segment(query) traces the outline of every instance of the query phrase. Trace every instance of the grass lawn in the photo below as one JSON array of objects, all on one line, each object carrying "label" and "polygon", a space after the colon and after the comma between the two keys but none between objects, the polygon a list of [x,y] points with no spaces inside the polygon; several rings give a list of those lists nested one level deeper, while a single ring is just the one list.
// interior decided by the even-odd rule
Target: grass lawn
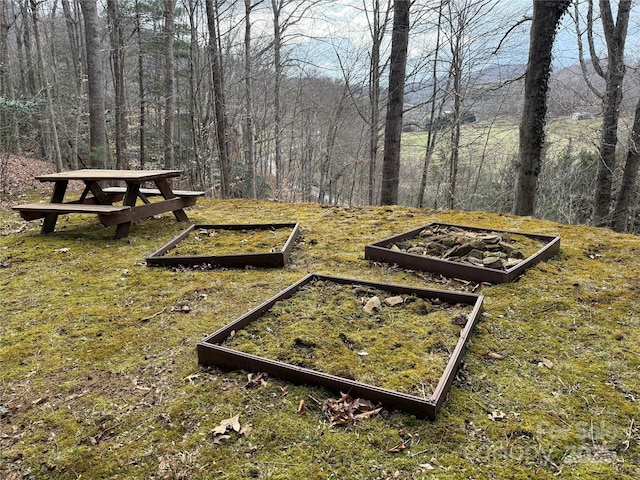
[{"label": "grass lawn", "polygon": [[[145,266],[144,258],[186,228],[170,215],[133,223],[129,238],[113,240],[114,229],[102,227],[94,216],[75,215],[59,218],[57,232],[42,237],[37,221],[25,225],[14,212],[0,209],[0,478],[219,479],[336,479],[640,478],[640,238],[590,227],[572,226],[507,215],[391,207],[344,208],[307,204],[279,204],[265,201],[200,199],[187,213],[195,224],[300,222],[301,234],[288,264],[283,269],[175,269]],[[274,378],[249,383],[249,373],[199,367],[195,346],[202,338],[254,308],[310,272],[420,287],[475,291],[484,295],[484,314],[475,329],[463,365],[435,422],[399,411],[384,411],[350,425],[334,426],[322,412],[322,403],[339,394]],[[516,283],[481,286],[364,261],[364,245],[433,221],[561,236],[561,253],[526,272]]]}]

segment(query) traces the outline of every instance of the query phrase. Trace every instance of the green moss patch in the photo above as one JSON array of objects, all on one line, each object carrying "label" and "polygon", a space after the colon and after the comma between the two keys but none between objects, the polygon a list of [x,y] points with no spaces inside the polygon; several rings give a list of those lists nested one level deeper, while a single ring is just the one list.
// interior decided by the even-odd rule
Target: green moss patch
[{"label": "green moss patch", "polygon": [[[640,479],[640,279],[640,238],[599,228],[566,225],[533,218],[477,212],[446,211],[396,207],[348,207],[280,203],[242,199],[222,200],[201,199],[187,213],[194,223],[241,223],[250,218],[275,224],[294,217],[303,229],[291,260],[281,269],[219,269],[212,271],[147,268],[144,257],[185,230],[172,215],[134,222],[127,239],[113,240],[113,229],[98,225],[94,216],[72,215],[60,217],[55,233],[42,236],[37,222],[23,223],[14,211],[0,211],[0,478],[246,479],[329,478],[406,479],[516,478],[557,479]],[[471,290],[484,294],[483,315],[475,327],[460,370],[434,422],[397,410],[346,426],[332,427],[321,407],[335,393],[270,377],[259,388],[246,388],[248,373],[198,365],[196,345],[209,334],[261,304],[310,272],[432,289]],[[562,236],[562,249],[550,259],[533,266],[515,282],[486,286],[388,265],[381,268],[364,260],[363,247],[379,239],[435,222]],[[380,330],[374,315],[352,322],[362,327],[333,331],[359,343],[343,355],[366,351],[370,354],[354,358],[359,369],[376,353],[367,334]],[[217,443],[213,432],[222,421],[238,415],[241,426],[252,426],[250,435],[229,432],[229,438]],[[301,328],[290,341],[323,343]],[[390,348],[394,345],[376,334],[373,343]],[[391,336],[408,335],[399,321]],[[342,323],[348,320],[335,304],[332,311]],[[402,381],[402,388],[415,389],[419,383]],[[397,349],[381,353],[393,362]],[[29,201],[48,200],[29,193]]]},{"label": "green moss patch", "polygon": [[254,228],[240,229],[210,228],[199,228],[189,233],[187,237],[183,239],[172,249],[167,252],[167,256],[203,256],[277,252],[282,250],[291,233],[291,228],[270,228],[258,229]]},{"label": "green moss patch", "polygon": [[357,285],[342,285],[326,281],[315,281],[303,286],[293,297],[279,301],[265,314],[245,328],[237,332],[225,345],[237,350],[372,385],[421,397],[430,396],[443,373],[444,369],[472,309],[470,305],[450,305],[435,298],[431,300],[410,295],[396,295],[372,287]]}]

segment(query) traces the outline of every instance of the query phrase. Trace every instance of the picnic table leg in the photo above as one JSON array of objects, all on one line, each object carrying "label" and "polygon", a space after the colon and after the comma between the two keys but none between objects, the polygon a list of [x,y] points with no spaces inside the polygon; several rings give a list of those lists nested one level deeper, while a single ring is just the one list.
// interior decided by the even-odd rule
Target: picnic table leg
[{"label": "picnic table leg", "polygon": [[[128,182],[123,205],[133,207],[135,206],[139,194],[140,184],[138,183],[129,183]],[[131,221],[126,222],[117,224],[115,238],[119,239],[127,237],[130,229]]]},{"label": "picnic table leg", "polygon": [[[156,179],[155,183],[162,195],[166,200],[176,197],[168,183],[167,179]],[[181,208],[172,212],[179,223],[180,222],[188,222],[189,218],[188,217],[182,208]]]},{"label": "picnic table leg", "polygon": [[[50,199],[50,203],[62,203],[67,189],[68,181],[66,180],[59,180],[55,182],[54,190]],[[44,234],[53,232],[55,230],[55,226],[57,222],[58,217],[58,213],[47,213],[44,219],[41,229],[41,233]]]}]

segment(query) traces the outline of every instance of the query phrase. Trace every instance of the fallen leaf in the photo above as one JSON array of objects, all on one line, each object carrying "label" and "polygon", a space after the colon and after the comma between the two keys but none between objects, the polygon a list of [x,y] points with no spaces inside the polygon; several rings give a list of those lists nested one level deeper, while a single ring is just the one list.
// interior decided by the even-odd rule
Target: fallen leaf
[{"label": "fallen leaf", "polygon": [[196,373],[183,378],[183,381],[187,382],[190,384],[194,384],[194,380],[198,379],[200,376],[200,375]]},{"label": "fallen leaf", "polygon": [[545,358],[544,357],[538,365],[541,366],[543,366],[549,369],[552,369],[554,366],[553,362]]},{"label": "fallen leaf", "polygon": [[340,399],[327,399],[324,403],[322,409],[324,415],[330,420],[332,425],[346,425],[354,423],[357,420],[361,420],[369,418],[380,412],[382,408],[375,405],[370,400],[356,398],[355,400],[348,394],[342,393]]},{"label": "fallen leaf", "polygon": [[506,418],[506,414],[504,412],[500,411],[494,411],[488,415],[489,419],[493,421],[501,421],[505,419]]},{"label": "fallen leaf", "polygon": [[221,435],[225,434],[230,429],[235,430],[233,431],[239,432],[241,428],[239,420],[239,413],[237,415],[228,419],[222,420],[219,425],[214,428],[212,432],[214,436]]},{"label": "fallen leaf", "polygon": [[303,416],[304,414],[304,409],[305,403],[304,399],[301,399],[299,403],[298,409],[297,412],[298,416]]},{"label": "fallen leaf", "polygon": [[226,435],[214,435],[213,442],[216,444],[220,444],[222,440],[230,439],[231,438],[230,436],[225,434]]},{"label": "fallen leaf", "polygon": [[369,355],[368,352],[364,351],[362,351],[358,352],[358,355],[361,356],[367,356]]},{"label": "fallen leaf", "polygon": [[267,385],[268,374],[263,372],[255,374],[247,374],[248,381],[243,388],[248,389],[252,389],[262,387]]},{"label": "fallen leaf", "polygon": [[188,313],[192,310],[191,309],[188,305],[184,305],[180,306],[175,306],[171,308],[171,312]]},{"label": "fallen leaf", "polygon": [[407,448],[403,441],[394,447],[386,451],[389,453],[399,453],[403,451]]},{"label": "fallen leaf", "polygon": [[246,437],[250,436],[251,432],[252,434],[252,429],[253,429],[251,424],[245,424],[240,430],[238,433]]},{"label": "fallen leaf", "polygon": [[496,360],[503,360],[508,357],[506,357],[506,356],[496,352],[489,352],[485,354],[485,357]]},{"label": "fallen leaf", "polygon": [[421,464],[418,466],[426,470],[434,470],[436,467],[428,463],[423,463],[425,464]]},{"label": "fallen leaf", "polygon": [[366,419],[371,417],[375,415],[381,411],[383,407],[378,407],[378,408],[368,411],[361,413],[355,415],[354,418],[359,419]]}]

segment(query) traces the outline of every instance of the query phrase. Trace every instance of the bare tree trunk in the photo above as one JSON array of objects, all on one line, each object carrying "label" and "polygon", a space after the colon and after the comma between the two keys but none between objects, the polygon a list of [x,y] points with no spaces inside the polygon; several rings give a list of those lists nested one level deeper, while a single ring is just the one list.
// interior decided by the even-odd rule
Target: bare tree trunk
[{"label": "bare tree trunk", "polygon": [[453,93],[454,101],[453,114],[450,135],[450,155],[448,195],[447,202],[449,210],[455,208],[457,177],[458,173],[459,161],[460,128],[461,118],[462,92],[462,56],[463,54],[461,50],[462,34],[464,26],[459,26],[452,39],[451,50],[452,57],[451,70],[453,85]]},{"label": "bare tree trunk", "polygon": [[635,187],[640,165],[640,99],[636,106],[633,125],[630,136],[622,182],[613,214],[612,229],[619,232],[625,232],[627,228],[629,206],[633,192]]},{"label": "bare tree trunk", "polygon": [[273,15],[274,37],[273,45],[274,47],[274,67],[275,71],[274,86],[274,131],[275,153],[276,185],[276,200],[280,201],[282,196],[283,180],[282,139],[282,126],[281,89],[283,73],[283,68],[281,56],[282,40],[282,33],[280,23],[280,16],[283,5],[283,0],[272,0]]},{"label": "bare tree trunk", "polygon": [[99,29],[96,0],[80,0],[85,24],[85,34],[86,38],[89,112],[90,144],[90,151],[91,165],[106,168],[108,164],[108,153],[105,114],[104,79],[102,61]]},{"label": "bare tree trunk", "polygon": [[387,205],[398,204],[400,162],[404,92],[409,34],[409,17],[411,1],[407,0],[394,0],[394,18],[392,38],[389,87],[385,132],[383,168],[383,173],[381,189],[381,205]]},{"label": "bare tree trunk", "polygon": [[164,0],[164,55],[165,59],[164,80],[165,111],[164,114],[164,165],[165,169],[171,169],[175,168],[175,163],[173,143],[174,137],[174,123],[176,103],[175,95],[174,54],[174,34],[175,12],[175,0]]},{"label": "bare tree trunk", "polygon": [[513,212],[517,215],[532,215],[535,211],[536,196],[538,177],[541,170],[541,160],[545,137],[544,127],[546,122],[548,82],[551,69],[551,53],[556,33],[557,26],[562,16],[568,9],[570,5],[570,0],[560,0],[552,2],[544,0],[534,0],[533,18],[530,35],[529,57],[525,81],[524,104],[520,126],[519,143],[519,162],[516,166],[517,174]]},{"label": "bare tree trunk", "polygon": [[63,9],[69,42],[70,54],[73,64],[73,72],[74,70],[77,91],[79,92],[81,87],[81,72],[80,59],[77,39],[78,37],[78,30],[69,4],[69,0],[62,0]]},{"label": "bare tree trunk", "polygon": [[189,0],[187,4],[190,29],[189,84],[189,107],[190,127],[192,138],[192,153],[191,151],[192,164],[190,171],[193,183],[198,188],[203,188],[205,176],[204,167],[201,163],[202,148],[201,135],[201,119],[197,96],[197,81],[196,77],[198,68],[199,50],[196,11],[198,0]]},{"label": "bare tree trunk", "polygon": [[207,17],[207,21],[209,32],[209,47],[211,59],[211,71],[214,94],[216,125],[216,131],[218,150],[220,162],[221,193],[223,198],[229,198],[231,193],[230,182],[231,170],[229,145],[227,136],[228,132],[226,106],[223,84],[223,76],[219,49],[218,44],[219,40],[217,32],[217,19],[216,10],[213,0],[206,0]]},{"label": "bare tree trunk", "polygon": [[36,80],[35,76],[36,74],[33,62],[33,56],[31,40],[31,36],[27,0],[20,0],[21,11],[23,16],[22,29],[22,35],[19,36],[22,41],[22,44],[24,48],[25,69],[24,76],[26,84],[26,89],[31,96],[35,96],[37,92]]},{"label": "bare tree trunk", "polygon": [[[7,20],[7,12],[5,0],[0,0],[0,90],[0,94],[11,100],[15,100],[15,94],[11,69],[9,50],[9,38],[8,34],[10,26]],[[0,143],[0,149],[9,152],[19,153],[21,149],[19,139],[19,126],[15,112],[4,112],[0,114],[0,129],[6,128],[5,132],[0,130],[0,142],[6,137],[7,141],[4,146]]]},{"label": "bare tree trunk", "polygon": [[115,90],[115,119],[116,169],[129,169],[129,163],[127,141],[127,114],[125,92],[124,69],[124,42],[120,14],[116,0],[107,0],[107,9],[110,26],[111,56],[113,67],[113,71]]},{"label": "bare tree trunk", "polygon": [[146,135],[146,96],[144,78],[145,78],[143,64],[143,52],[142,29],[140,17],[140,4],[138,0],[135,1],[135,20],[137,35],[138,59],[138,69],[139,105],[139,157],[140,169],[144,169],[146,160],[146,147],[145,143]]},{"label": "bare tree trunk", "polygon": [[250,14],[255,5],[250,4],[252,0],[244,0],[245,6],[245,36],[244,40],[245,54],[245,68],[244,72],[245,76],[244,80],[245,88],[245,122],[244,143],[244,152],[248,185],[248,194],[253,198],[257,198],[256,185],[255,162],[255,135],[253,117],[252,66],[251,43],[251,25]]},{"label": "bare tree trunk", "polygon": [[[348,95],[348,88],[346,84],[336,102],[335,109],[330,118],[324,145],[323,152],[321,158],[318,203],[334,203],[332,196],[332,185],[331,164],[336,142],[341,115],[345,107],[345,101]],[[337,178],[332,179],[337,181]]]},{"label": "bare tree trunk", "polygon": [[43,59],[42,48],[39,31],[39,22],[37,10],[37,4],[35,0],[31,0],[31,10],[33,23],[34,35],[36,44],[37,60],[38,67],[42,75],[42,79],[51,131],[51,140],[53,148],[54,162],[57,171],[62,171],[62,157],[58,137],[56,123],[57,120],[55,116],[51,91],[47,74]]},{"label": "bare tree trunk", "polygon": [[[436,106],[438,87],[438,63],[439,59],[442,17],[442,13],[444,6],[444,0],[440,0],[437,28],[435,49],[434,54],[432,76],[432,81],[433,85],[431,97],[431,106],[429,118],[429,125],[427,131],[427,139],[421,178],[417,202],[418,208],[424,208],[426,185],[427,187],[428,172],[432,156],[435,149],[436,137],[435,121],[436,119]],[[443,109],[444,101],[443,99],[439,109],[440,115]]]},{"label": "bare tree trunk", "polygon": [[604,33],[607,45],[607,70],[605,74],[606,88],[605,93],[603,119],[599,151],[600,155],[594,195],[594,210],[592,220],[593,226],[604,226],[611,225],[611,205],[612,179],[616,161],[617,135],[620,105],[622,100],[622,88],[625,72],[624,51],[631,5],[631,0],[621,0],[618,5],[617,19],[614,23],[609,0],[600,0],[600,13]]},{"label": "bare tree trunk", "polygon": [[[75,102],[77,102],[75,108],[78,112],[81,111],[82,93],[82,64],[78,46],[79,34],[79,30],[68,0],[62,0],[63,9],[69,42],[70,54],[72,58],[73,66],[73,70],[75,78],[76,97]],[[71,148],[71,159],[70,163],[73,170],[78,168],[78,142],[80,123],[80,115],[75,115],[73,123],[73,138]]]},{"label": "bare tree trunk", "polygon": [[[380,53],[391,10],[391,0],[387,0],[386,5],[386,9],[382,12],[379,0],[375,0],[372,9],[373,18],[369,23],[369,27],[372,39],[369,79],[369,96],[370,106],[369,129],[369,167],[368,200],[369,205],[375,205],[377,160],[378,154],[379,146],[381,79],[383,67],[380,62]],[[363,0],[363,5],[366,11],[367,2]]]}]

